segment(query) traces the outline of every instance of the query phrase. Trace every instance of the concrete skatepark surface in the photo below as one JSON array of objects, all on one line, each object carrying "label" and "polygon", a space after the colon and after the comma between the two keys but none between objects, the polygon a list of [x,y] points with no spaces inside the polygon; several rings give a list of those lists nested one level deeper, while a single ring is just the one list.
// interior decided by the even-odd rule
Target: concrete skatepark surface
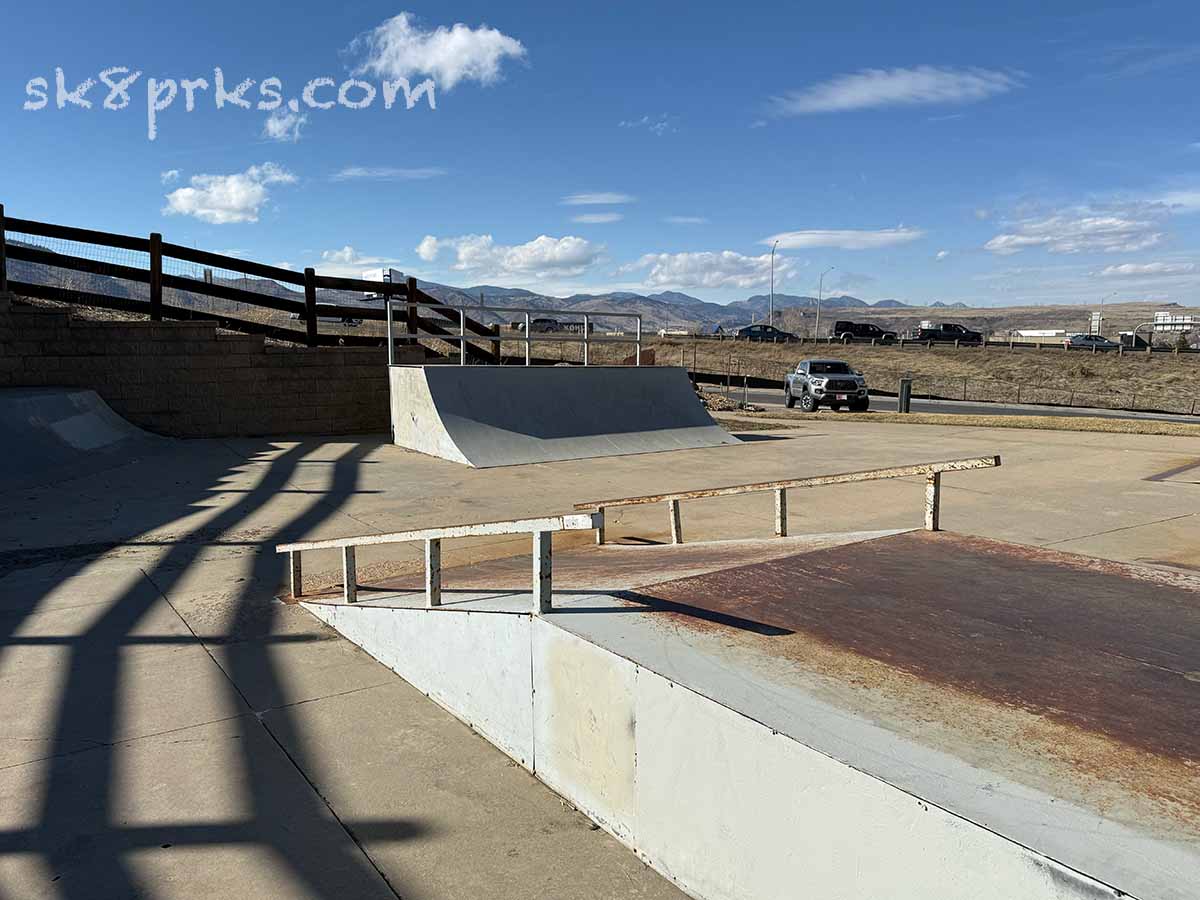
[{"label": "concrete skatepark surface", "polygon": [[[1006,465],[983,479],[947,477],[942,524],[959,531],[1185,574],[1200,564],[1195,441],[1180,438],[873,425],[820,420],[736,446],[478,471],[392,447],[385,439],[170,441],[169,449],[85,476],[4,493],[0,533],[0,701],[7,726],[0,742],[0,894],[5,896],[290,897],[677,897],[677,889],[426,697],[295,606],[279,605],[286,563],[270,551],[275,542],[558,512],[583,496],[611,494],[615,482],[632,494],[893,465],[920,459],[1003,452]],[[959,765],[993,765],[1029,734],[1052,748],[1052,724],[1019,709],[995,708],[990,731],[960,742],[943,718],[967,708],[952,692],[923,693],[919,679],[888,680],[903,696],[872,689],[879,662],[814,640],[807,649],[826,669],[805,677],[831,710],[848,709],[911,742],[946,741]],[[792,533],[907,529],[920,522],[921,478],[806,491],[791,500]],[[683,505],[689,539],[758,538],[772,531],[771,499],[754,496]],[[487,561],[527,573],[528,541],[497,538],[446,545],[447,566]],[[669,524],[662,509],[613,510],[607,527],[613,540],[663,541]],[[420,546],[365,551],[359,559],[364,583],[398,577],[421,557]],[[1136,794],[1107,784],[1122,770],[1102,766],[1077,789],[1126,799],[1114,822],[1140,814]],[[574,632],[610,627],[637,634],[623,617],[563,613]],[[338,581],[336,554],[315,554],[309,572],[315,583]],[[1051,784],[1072,761],[1049,757],[1022,778]],[[709,650],[716,638],[688,627],[689,641]],[[772,668],[745,682],[753,688],[783,675]],[[669,616],[660,626],[683,635]]]},{"label": "concrete skatepark surface", "polygon": [[531,366],[494,367],[429,365],[389,367],[394,440],[399,446],[479,468],[718,446],[736,442],[709,415],[697,398],[685,370],[671,367]]}]

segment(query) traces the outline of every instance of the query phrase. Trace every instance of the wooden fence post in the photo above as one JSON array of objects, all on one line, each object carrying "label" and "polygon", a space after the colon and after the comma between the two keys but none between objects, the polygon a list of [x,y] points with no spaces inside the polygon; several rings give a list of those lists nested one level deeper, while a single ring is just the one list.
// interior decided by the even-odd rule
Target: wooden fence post
[{"label": "wooden fence post", "polygon": [[4,206],[0,203],[0,294],[6,293],[8,289],[7,278],[6,255],[5,225]]},{"label": "wooden fence post", "polygon": [[150,299],[150,317],[152,321],[162,321],[162,237],[160,233],[151,233],[149,237],[150,277],[149,285]]},{"label": "wooden fence post", "polygon": [[416,307],[410,304],[416,303],[418,289],[415,276],[406,278],[406,299],[407,303],[405,320],[407,332],[409,336],[408,345],[417,345],[417,340],[413,336],[417,334],[418,313]]},{"label": "wooden fence post", "polygon": [[306,341],[308,347],[317,347],[317,323],[315,272],[314,268],[309,267],[304,270]]}]

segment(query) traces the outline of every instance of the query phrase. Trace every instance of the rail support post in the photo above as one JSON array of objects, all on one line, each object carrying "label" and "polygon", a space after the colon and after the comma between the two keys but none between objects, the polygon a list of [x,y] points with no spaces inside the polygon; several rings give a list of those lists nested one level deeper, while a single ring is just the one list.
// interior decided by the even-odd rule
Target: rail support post
[{"label": "rail support post", "polygon": [[925,509],[924,526],[927,531],[939,531],[941,472],[934,472],[927,475],[925,497]]},{"label": "rail support post", "polygon": [[429,608],[441,606],[441,539],[426,539],[425,544],[425,580],[426,604]]},{"label": "rail support post", "polygon": [[776,536],[785,537],[788,533],[788,521],[787,490],[783,488],[775,490],[775,532]]},{"label": "rail support post", "polygon": [[596,513],[597,526],[596,529],[596,541],[597,545],[603,545],[606,539],[605,522],[605,507],[598,507]]},{"label": "rail support post", "polygon": [[312,267],[304,269],[304,274],[306,342],[307,347],[317,347],[317,324],[315,271]]},{"label": "rail support post", "polygon": [[682,544],[680,509],[680,501],[676,499],[668,500],[671,540],[672,544]]},{"label": "rail support post", "polygon": [[344,601],[348,604],[355,603],[357,599],[356,569],[355,550],[353,546],[342,547],[342,559],[344,594]]},{"label": "rail support post", "polygon": [[294,599],[302,596],[302,574],[301,551],[290,551],[289,556],[290,582],[291,594]]},{"label": "rail support post", "polygon": [[152,321],[162,321],[162,237],[160,233],[151,233],[149,237],[149,255],[150,277],[149,283],[150,305],[150,317]]},{"label": "rail support post", "polygon": [[553,588],[552,567],[552,532],[538,531],[533,534],[533,592],[535,612],[540,614],[552,611],[552,592]]},{"label": "rail support post", "polygon": [[409,336],[407,343],[414,346],[419,343],[415,336],[418,331],[418,318],[419,314],[416,305],[418,298],[418,291],[416,278],[411,276],[406,279],[406,298],[408,302],[406,308],[406,331]]}]

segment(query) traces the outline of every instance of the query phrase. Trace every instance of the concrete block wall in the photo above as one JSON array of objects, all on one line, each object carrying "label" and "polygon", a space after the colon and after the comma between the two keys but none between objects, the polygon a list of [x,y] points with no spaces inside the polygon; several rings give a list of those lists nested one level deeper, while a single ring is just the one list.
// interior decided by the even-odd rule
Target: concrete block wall
[{"label": "concrete block wall", "polygon": [[[383,348],[282,348],[266,346],[262,337],[218,333],[213,323],[81,320],[64,311],[21,303],[0,295],[0,386],[50,386],[94,389],[116,412],[146,430],[175,437],[199,437],[390,432],[386,354]],[[409,362],[423,362],[423,351],[416,350]]]}]

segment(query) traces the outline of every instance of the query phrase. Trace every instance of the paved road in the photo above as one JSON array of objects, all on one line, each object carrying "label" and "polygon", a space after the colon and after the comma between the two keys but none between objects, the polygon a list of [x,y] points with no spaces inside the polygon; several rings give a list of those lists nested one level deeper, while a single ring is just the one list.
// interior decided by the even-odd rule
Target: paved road
[{"label": "paved road", "polygon": [[[1043,406],[1028,404],[1006,404],[963,401],[912,399],[911,410],[917,412],[984,415],[1039,415],[1099,417],[1135,420],[1149,420],[1192,423],[1200,423],[1200,415],[1195,416],[1076,407]],[[749,402],[762,406],[779,407],[783,405],[783,390],[750,389],[747,394]],[[872,395],[870,408],[882,411],[897,411],[897,397]],[[740,399],[742,392],[735,390],[732,395]]]}]

